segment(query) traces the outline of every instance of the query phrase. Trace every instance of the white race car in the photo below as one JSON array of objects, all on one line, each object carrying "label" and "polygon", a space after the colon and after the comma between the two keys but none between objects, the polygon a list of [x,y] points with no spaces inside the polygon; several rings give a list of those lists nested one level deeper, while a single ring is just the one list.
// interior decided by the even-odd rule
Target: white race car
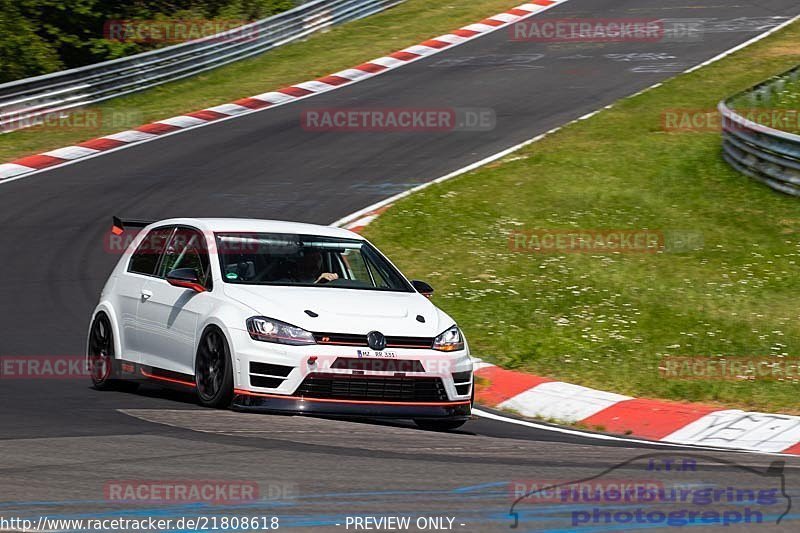
[{"label": "white race car", "polygon": [[466,339],[453,320],[429,301],[433,289],[424,282],[410,282],[371,243],[353,232],[333,227],[275,221],[236,219],[171,219],[153,223],[115,219],[113,234],[122,236],[126,227],[144,228],[131,241],[103,289],[89,329],[87,355],[93,383],[97,389],[134,388],[141,379],[195,388],[204,406],[326,415],[414,419],[422,428],[454,429],[470,418],[473,395],[473,370]]}]

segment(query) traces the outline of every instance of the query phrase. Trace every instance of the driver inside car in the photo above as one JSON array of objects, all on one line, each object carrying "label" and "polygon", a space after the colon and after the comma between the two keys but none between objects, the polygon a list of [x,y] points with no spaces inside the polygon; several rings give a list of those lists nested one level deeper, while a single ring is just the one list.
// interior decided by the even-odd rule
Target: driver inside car
[{"label": "driver inside car", "polygon": [[295,276],[297,282],[314,284],[325,283],[339,279],[338,273],[323,272],[323,255],[319,250],[311,249],[305,249],[302,258],[298,261],[297,270]]}]

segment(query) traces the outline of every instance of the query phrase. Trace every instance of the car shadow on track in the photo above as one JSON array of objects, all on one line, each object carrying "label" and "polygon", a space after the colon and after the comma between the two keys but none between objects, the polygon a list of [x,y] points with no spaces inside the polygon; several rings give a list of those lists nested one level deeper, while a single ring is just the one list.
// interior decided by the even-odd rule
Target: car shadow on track
[{"label": "car shadow on track", "polygon": [[[114,392],[114,394],[120,394],[158,400],[166,401],[161,407],[167,409],[189,409],[206,410],[198,402],[197,393],[166,386],[143,384],[134,392]],[[376,419],[357,417],[341,417],[286,413],[273,413],[267,412],[261,413],[251,412],[250,415],[255,416],[290,417],[296,416],[353,423],[372,426],[411,429],[428,433],[445,433],[476,436],[476,433],[461,428],[457,430],[446,431],[438,431],[419,428],[411,420],[385,419]]]}]

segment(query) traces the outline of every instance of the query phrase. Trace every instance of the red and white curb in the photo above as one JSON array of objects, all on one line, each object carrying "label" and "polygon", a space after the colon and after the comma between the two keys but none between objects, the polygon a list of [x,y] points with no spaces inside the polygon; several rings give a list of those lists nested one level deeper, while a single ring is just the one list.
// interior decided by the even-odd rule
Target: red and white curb
[{"label": "red and white curb", "polygon": [[487,34],[556,6],[569,0],[532,0],[509,10],[421,43],[342,71],[320,78],[202,110],[144,125],[134,129],[86,141],[75,145],[25,157],[0,165],[0,183],[19,178],[31,173],[72,163],[79,160],[100,155],[110,151],[138,144],[219,121],[289,103],[362,81]]},{"label": "red and white curb", "polygon": [[360,215],[352,221],[342,224],[333,223],[332,226],[341,227],[359,234],[368,225],[379,217],[384,212],[391,207],[392,204],[388,204],[377,209],[371,210],[366,213]]},{"label": "red and white curb", "polygon": [[576,423],[609,433],[626,435],[674,444],[687,444],[707,447],[800,455],[800,417],[788,415],[726,410],[700,404],[682,403],[636,398],[557,381],[529,374],[506,370],[478,360],[475,375],[486,383],[476,387],[476,399],[479,403],[501,409],[509,409],[526,417],[550,419],[570,423]]}]

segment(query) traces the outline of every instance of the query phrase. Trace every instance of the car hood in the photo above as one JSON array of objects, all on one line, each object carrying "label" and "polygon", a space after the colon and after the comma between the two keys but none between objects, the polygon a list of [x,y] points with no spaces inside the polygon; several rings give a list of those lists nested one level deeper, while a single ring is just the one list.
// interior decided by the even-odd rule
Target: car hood
[{"label": "car hood", "polygon": [[[253,310],[255,314],[283,321],[313,332],[365,334],[375,330],[390,336],[434,337],[452,325],[454,321],[419,293],[404,293],[325,287],[293,287],[226,284],[224,290],[226,295]],[[305,311],[311,311],[319,316],[312,317]],[[418,320],[418,316],[424,317],[424,323]]]}]

